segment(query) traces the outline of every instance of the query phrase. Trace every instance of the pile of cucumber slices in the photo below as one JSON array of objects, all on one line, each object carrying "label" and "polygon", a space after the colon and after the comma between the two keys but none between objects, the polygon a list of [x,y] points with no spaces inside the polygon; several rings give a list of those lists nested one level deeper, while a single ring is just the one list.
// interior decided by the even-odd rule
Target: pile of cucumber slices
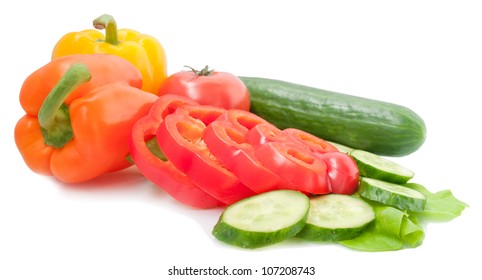
[{"label": "pile of cucumber slices", "polygon": [[467,205],[457,199],[447,190],[433,194],[420,185],[407,182],[415,176],[412,171],[386,158],[364,151],[338,146],[339,149],[351,155],[359,167],[360,177],[358,192],[353,195],[329,194],[309,197],[299,192],[290,190],[277,190],[260,194],[240,201],[226,208],[215,225],[212,234],[219,240],[228,244],[244,248],[258,248],[278,243],[293,237],[310,241],[337,242],[350,248],[365,251],[378,251],[397,250],[407,247],[415,247],[421,244],[424,237],[423,227],[419,222],[420,218],[428,217],[440,221],[447,221],[459,216]]}]

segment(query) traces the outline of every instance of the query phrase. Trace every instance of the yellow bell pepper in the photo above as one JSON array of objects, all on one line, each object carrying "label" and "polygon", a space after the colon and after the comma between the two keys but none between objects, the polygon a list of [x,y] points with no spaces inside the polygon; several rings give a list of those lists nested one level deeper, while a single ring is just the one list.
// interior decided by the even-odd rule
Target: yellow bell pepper
[{"label": "yellow bell pepper", "polygon": [[94,27],[101,30],[105,28],[105,35],[100,31],[93,29],[76,32],[71,32],[64,35],[56,44],[52,53],[52,59],[64,56],[76,54],[93,54],[100,53],[117,55],[126,59],[136,66],[142,75],[143,81],[142,90],[157,94],[159,88],[161,83],[167,76],[167,65],[165,52],[159,41],[154,37],[129,29],[121,29],[117,30],[117,25],[114,19],[111,15],[102,15],[93,21]]}]

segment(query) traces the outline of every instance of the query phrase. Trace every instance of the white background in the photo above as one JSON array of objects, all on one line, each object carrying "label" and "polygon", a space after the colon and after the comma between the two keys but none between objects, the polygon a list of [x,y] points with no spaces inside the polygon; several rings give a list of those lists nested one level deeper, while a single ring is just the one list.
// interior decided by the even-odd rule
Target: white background
[{"label": "white background", "polygon": [[[481,227],[481,112],[482,70],[482,9],[473,1],[186,1],[26,1],[18,0],[1,2],[0,69],[0,151],[1,156],[0,203],[0,279],[331,279],[335,277],[342,279],[448,279],[453,278],[480,279]],[[259,250],[243,250],[223,245],[213,238],[210,232],[221,210],[194,210],[179,204],[146,180],[133,168],[80,185],[69,185],[33,173],[27,168],[19,154],[13,140],[14,124],[24,114],[18,102],[18,94],[23,81],[30,73],[48,62],[54,44],[64,33],[91,28],[91,20],[104,13],[113,14],[120,28],[127,27],[155,36],[164,46],[167,54],[170,74],[184,69],[184,64],[199,68],[207,64],[216,69],[241,75],[274,78],[400,104],[415,110],[426,122],[428,135],[424,146],[411,156],[394,159],[416,172],[414,180],[433,191],[450,188],[457,197],[470,205],[459,218],[447,223],[434,223],[427,227],[425,241],[421,247],[394,252],[374,253],[357,252],[337,245],[316,244],[291,241]],[[315,266],[316,276],[271,277],[258,275],[249,277],[168,277],[168,269],[173,267],[218,268],[224,265],[230,268],[248,268],[260,270],[262,266]]]}]

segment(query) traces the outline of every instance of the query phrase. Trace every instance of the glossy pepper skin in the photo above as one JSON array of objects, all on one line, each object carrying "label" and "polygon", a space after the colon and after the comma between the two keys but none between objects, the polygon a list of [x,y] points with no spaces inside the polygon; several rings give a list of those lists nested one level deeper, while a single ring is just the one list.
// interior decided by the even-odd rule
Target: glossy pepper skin
[{"label": "glossy pepper skin", "polygon": [[131,63],[121,57],[110,55],[97,54],[95,55],[75,55],[62,57],[54,60],[35,71],[24,81],[20,94],[20,103],[26,114],[17,123],[15,130],[15,138],[16,144],[24,160],[30,169],[39,174],[55,176],[58,180],[69,183],[78,183],[88,181],[105,173],[120,170],[131,165],[125,158],[128,154],[128,140],[133,124],[148,112],[157,97],[140,89],[142,82],[141,74]]},{"label": "glossy pepper skin", "polygon": [[[137,167],[144,176],[175,199],[184,204],[197,208],[212,208],[224,206],[225,204],[203,190],[193,182],[189,176],[173,165],[171,161],[167,160],[164,156],[160,157],[153,153],[151,147],[154,146],[159,149],[156,139],[156,133],[166,117],[174,112],[180,107],[189,104],[198,104],[190,99],[175,95],[168,94],[160,97],[152,106],[151,109],[147,115],[136,122],[132,130],[132,133],[129,139],[129,148],[131,156]],[[150,146],[149,143],[156,143]]]},{"label": "glossy pepper skin", "polygon": [[126,59],[136,66],[142,75],[143,82],[142,89],[157,95],[161,83],[167,76],[167,62],[165,52],[162,46],[158,40],[150,35],[142,34],[134,30],[128,29],[121,29],[117,30],[117,25],[113,17],[109,15],[103,15],[93,21],[94,27],[98,29],[105,29],[105,36],[102,32],[93,29],[67,33],[56,43],[52,53],[52,58],[75,54],[96,54],[96,53],[117,55]]},{"label": "glossy pepper skin", "polygon": [[239,180],[232,171],[228,170],[211,152],[204,141],[203,137],[203,133],[206,127],[224,113],[224,109],[217,107],[205,105],[200,105],[196,106],[184,106],[176,110],[176,112],[167,116],[159,127],[156,133],[157,141],[166,158],[170,160],[174,166],[189,176],[194,184],[212,196],[228,205],[230,205],[242,199],[255,195],[255,192],[249,188]]}]

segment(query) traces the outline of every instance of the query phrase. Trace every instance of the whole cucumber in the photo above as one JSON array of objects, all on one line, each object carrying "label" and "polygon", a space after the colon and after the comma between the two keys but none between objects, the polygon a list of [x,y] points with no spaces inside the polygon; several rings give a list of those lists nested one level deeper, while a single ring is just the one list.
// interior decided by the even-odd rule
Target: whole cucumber
[{"label": "whole cucumber", "polygon": [[273,79],[250,77],[240,77],[247,87],[251,98],[251,111],[275,125],[281,129],[291,127],[300,129],[315,135],[321,138],[351,147],[386,156],[403,156],[412,153],[422,146],[426,138],[426,126],[421,117],[408,108],[396,104],[339,93]]}]

